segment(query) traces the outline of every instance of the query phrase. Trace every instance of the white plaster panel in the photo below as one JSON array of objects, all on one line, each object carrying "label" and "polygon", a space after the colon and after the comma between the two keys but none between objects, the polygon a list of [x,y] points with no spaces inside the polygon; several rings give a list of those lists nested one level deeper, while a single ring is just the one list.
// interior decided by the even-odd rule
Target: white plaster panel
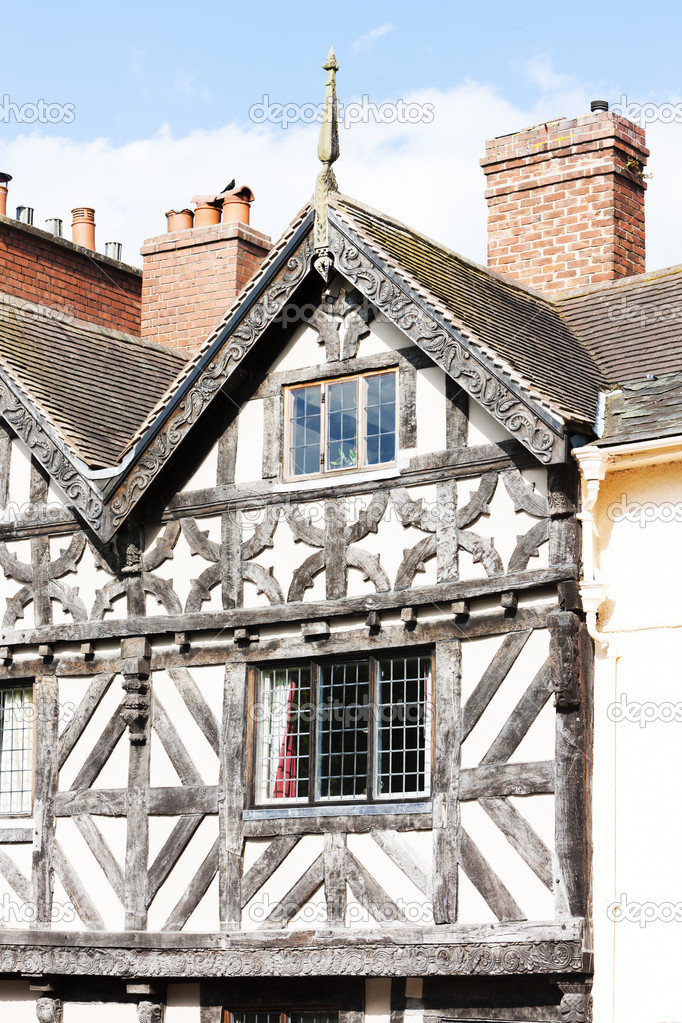
[{"label": "white plaster panel", "polygon": [[168,984],[166,994],[166,1006],[165,1023],[200,1023],[200,984]]},{"label": "white plaster panel", "polygon": [[[71,786],[78,772],[95,747],[105,727],[117,709],[124,695],[120,679],[116,677],[112,682],[60,772],[59,781],[59,790],[66,790]],[[127,765],[128,749],[120,741],[93,787],[125,787],[127,780]],[[86,694],[92,678],[60,678],[59,683],[60,704],[65,708],[65,717],[72,717],[73,707],[77,707],[81,700]],[[108,786],[101,783],[101,779],[105,772],[110,777],[112,784]],[[113,777],[107,769],[113,759]],[[126,734],[121,737],[129,745]]]},{"label": "white plaster panel", "polygon": [[[185,746],[188,753],[205,784],[214,785],[218,783],[218,759],[203,732],[198,726],[170,676],[165,672],[154,672],[153,677],[153,689],[154,699],[158,699]],[[153,747],[151,764],[152,776],[152,785],[161,786],[178,784],[177,776],[164,750],[159,750],[160,742]],[[206,686],[207,691],[215,687]],[[222,678],[220,688],[222,695]]]},{"label": "white plaster panel", "polygon": [[98,1023],[138,1023],[137,1006],[133,1003],[116,1003],[112,1002],[102,1003],[81,1003],[68,1001],[64,1004],[63,1015],[63,1023],[92,1023],[95,1017]]},{"label": "white plaster panel", "polygon": [[30,991],[29,982],[0,980],[0,1019],[9,1023],[35,1023],[36,1017],[35,1004],[40,993]]},{"label": "white plaster panel", "polygon": [[412,881],[375,842],[370,834],[349,834],[347,840],[349,849],[381,886],[387,894],[403,911],[410,925],[425,926],[433,923],[433,913],[431,900],[426,897]]},{"label": "white plaster panel", "polygon": [[[502,684],[472,731],[462,745],[462,768],[477,766],[548,656],[548,636],[544,630],[534,630]],[[464,705],[505,637],[489,637],[482,639],[468,640],[462,643],[462,705]],[[550,699],[548,704],[551,715],[547,716],[547,706],[543,709],[535,723],[511,758],[510,762],[554,760],[554,713]]]},{"label": "white plaster panel", "polygon": [[307,869],[323,851],[324,839],[322,835],[304,835],[298,843],[261,889],[253,897],[242,912],[242,930],[251,930],[261,928],[265,919]]},{"label": "white plaster panel", "polygon": [[217,872],[205,894],[183,928],[187,933],[201,933],[214,932],[220,930],[219,903],[219,878]]},{"label": "white plaster panel", "polygon": [[346,898],[346,912],[345,923],[346,927],[353,929],[364,928],[372,926],[373,919],[366,908],[356,899],[349,885],[347,885]]},{"label": "white plaster panel", "polygon": [[472,397],[469,398],[469,405],[468,446],[485,445],[511,439],[511,435]]},{"label": "white plaster panel", "polygon": [[239,484],[262,479],[263,432],[264,426],[264,399],[253,399],[245,403],[239,414],[238,438],[235,474],[235,483]]},{"label": "white plaster panel", "polygon": [[292,918],[287,927],[292,930],[312,930],[322,928],[327,924],[327,907],[324,889],[324,883],[302,907],[300,911]]},{"label": "white plaster panel", "polygon": [[156,816],[150,816],[148,820],[149,827],[148,838],[148,862],[150,866],[153,862],[170,835],[179,818],[164,817]]},{"label": "white plaster panel", "polygon": [[371,322],[370,333],[359,341],[357,353],[357,358],[378,354],[382,354],[387,351],[398,350],[413,347],[414,343],[396,326],[383,316],[382,313]]},{"label": "white plaster panel", "polygon": [[204,458],[199,464],[196,470],[180,492],[186,493],[197,490],[214,488],[217,484],[218,451],[219,447],[218,443],[215,443]]},{"label": "white plaster panel", "polygon": [[487,862],[503,883],[524,913],[526,918],[538,920],[552,919],[554,912],[554,895],[544,885],[507,840],[501,830],[496,826],[477,801],[468,801],[461,804],[461,818],[462,826],[476,845]]},{"label": "white plaster panel", "polygon": [[25,514],[30,498],[30,482],[31,456],[25,444],[16,437],[11,443],[10,455],[9,496],[10,504],[19,510],[20,515]]},{"label": "white plaster panel", "polygon": [[[56,839],[96,908],[102,917],[108,930],[119,931],[124,929],[125,920],[123,907],[89,847],[72,820],[68,818],[59,818],[56,824]],[[60,926],[60,920],[54,916],[54,927]],[[125,860],[118,862],[123,872],[125,864]]]},{"label": "white plaster panel", "polygon": [[[160,930],[193,879],[210,851],[218,833],[218,821],[216,816],[208,816],[202,822],[167,879],[159,890],[149,910],[148,924],[149,930]],[[150,849],[150,864],[153,862]]]},{"label": "white plaster panel", "polygon": [[[265,550],[250,562],[261,565],[267,569],[271,567],[286,599],[295,571],[312,554],[321,549],[297,540],[290,526],[282,514],[280,515],[273,539],[273,547]],[[310,519],[312,525],[324,534],[325,524],[324,502],[307,502],[299,507],[303,518]],[[244,607],[268,606],[270,602],[265,594],[257,594],[255,585],[245,581],[244,588]],[[326,590],[324,570],[315,577],[313,586],[305,591],[304,601],[313,601],[325,599]],[[245,542],[249,539],[254,523],[247,517],[242,519],[244,531],[243,536]]]},{"label": "white plaster panel", "polygon": [[243,863],[243,871],[245,875],[271,844],[272,839],[247,839],[244,844]]},{"label": "white plaster panel", "polygon": [[272,366],[272,372],[281,372],[322,366],[325,361],[325,345],[320,343],[319,334],[309,324],[303,324],[295,330],[293,335],[281,354],[277,357]]},{"label": "white plaster panel", "polygon": [[[70,572],[60,578],[59,582],[78,589],[78,594],[90,616],[99,590],[114,579],[114,575],[101,569],[96,562],[91,547],[87,544],[79,561],[75,572]],[[70,537],[55,537],[50,540],[50,553],[52,560],[56,559],[62,550],[68,547]],[[125,595],[117,603],[116,612],[106,612],[110,617],[125,615]],[[53,612],[57,610],[57,604],[53,601]],[[71,620],[70,614],[66,620]]]},{"label": "white plaster panel", "polygon": [[458,867],[457,915],[458,923],[463,924],[492,924],[497,923],[497,918],[484,899],[461,868]]},{"label": "white plaster panel", "polygon": [[[25,929],[31,926],[33,921],[31,906],[22,900],[3,875],[0,875],[0,927]],[[32,844],[8,844],[0,846],[3,853],[14,865],[30,885],[32,861]],[[3,817],[0,821],[4,825],[7,820]],[[19,822],[25,826],[25,821]],[[2,1004],[0,993],[0,1005]]]},{"label": "white plaster panel", "polygon": [[416,371],[417,453],[422,454],[446,450],[446,407],[445,388],[446,374],[438,367],[434,366]]}]

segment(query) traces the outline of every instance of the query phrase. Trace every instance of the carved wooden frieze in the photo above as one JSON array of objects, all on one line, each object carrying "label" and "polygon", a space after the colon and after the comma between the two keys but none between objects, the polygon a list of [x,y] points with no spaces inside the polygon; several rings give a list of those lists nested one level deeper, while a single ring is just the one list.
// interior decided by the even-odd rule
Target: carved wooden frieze
[{"label": "carved wooden frieze", "polygon": [[236,946],[232,948],[148,949],[127,947],[105,948],[94,946],[3,946],[0,950],[0,974],[33,973],[86,976],[206,978],[210,977],[271,976],[281,977],[350,975],[359,976],[419,976],[564,974],[583,972],[582,944],[576,940],[561,941],[490,943],[434,943],[401,945],[396,942],[376,943],[358,942],[352,946],[320,945],[281,947]]},{"label": "carved wooden frieze", "polygon": [[564,462],[563,438],[560,431],[555,432],[531,409],[529,401],[525,402],[488,367],[480,356],[475,356],[454,330],[423,309],[424,299],[418,302],[405,283],[389,277],[359,246],[345,238],[335,214],[330,213],[330,251],[333,255],[337,269],[385,316],[426,352],[513,436],[518,438],[542,463]]}]

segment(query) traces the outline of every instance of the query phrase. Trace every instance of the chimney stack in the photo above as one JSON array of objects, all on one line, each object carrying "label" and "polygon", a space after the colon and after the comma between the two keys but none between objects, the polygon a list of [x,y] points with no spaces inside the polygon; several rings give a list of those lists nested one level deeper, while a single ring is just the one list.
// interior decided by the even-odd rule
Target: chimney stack
[{"label": "chimney stack", "polygon": [[196,195],[191,199],[196,209],[170,210],[166,213],[167,233],[146,241],[141,250],[143,257],[142,314],[142,338],[190,353],[202,343],[263,260],[271,246],[271,238],[249,226],[249,209],[254,197],[247,185],[220,194]]},{"label": "chimney stack", "polygon": [[643,129],[609,110],[606,101],[595,100],[590,114],[576,119],[561,119],[488,141],[482,165],[487,178],[488,222],[488,266],[526,285],[550,293],[641,273],[645,271],[644,199],[646,187],[644,171],[649,154]]},{"label": "chimney stack", "polygon": [[7,215],[7,204],[8,182],[12,180],[12,176],[4,172],[0,172],[0,215],[5,216]]},{"label": "chimney stack", "polygon": [[81,207],[72,210],[72,241],[76,244],[95,251],[95,211],[93,208]]}]

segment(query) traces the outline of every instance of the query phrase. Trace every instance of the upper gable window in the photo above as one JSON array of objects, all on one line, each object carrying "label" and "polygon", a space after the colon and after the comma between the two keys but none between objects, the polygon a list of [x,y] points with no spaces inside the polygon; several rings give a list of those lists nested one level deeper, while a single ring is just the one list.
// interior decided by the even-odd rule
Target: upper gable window
[{"label": "upper gable window", "polygon": [[287,389],[287,476],[293,477],[395,464],[396,454],[396,372],[392,370],[347,378],[331,380]]}]

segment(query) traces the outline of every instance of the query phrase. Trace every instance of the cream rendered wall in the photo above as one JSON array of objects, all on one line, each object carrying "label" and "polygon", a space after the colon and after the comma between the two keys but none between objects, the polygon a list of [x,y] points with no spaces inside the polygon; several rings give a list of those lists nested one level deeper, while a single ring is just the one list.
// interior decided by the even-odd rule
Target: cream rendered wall
[{"label": "cream rendered wall", "polygon": [[670,1023],[682,1019],[677,979],[682,942],[682,813],[679,806],[682,774],[682,463],[647,464],[620,471],[616,460],[601,485],[595,513],[597,569],[606,586],[606,599],[599,611],[599,628],[606,643],[598,642],[595,662],[593,808],[593,902],[595,954],[594,1023]]},{"label": "cream rendered wall", "polygon": [[35,1023],[36,1017],[35,1003],[40,995],[36,992],[30,992],[28,981],[0,981],[0,1019],[5,1023]]}]

